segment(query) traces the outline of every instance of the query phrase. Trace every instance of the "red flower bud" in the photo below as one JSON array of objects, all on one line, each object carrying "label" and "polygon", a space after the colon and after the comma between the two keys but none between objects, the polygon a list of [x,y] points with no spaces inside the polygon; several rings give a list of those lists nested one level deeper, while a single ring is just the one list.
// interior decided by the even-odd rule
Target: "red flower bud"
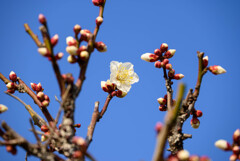
[{"label": "red flower bud", "polygon": [[200,156],[200,161],[211,161],[211,159],[210,158],[206,156],[202,156],[201,158]]},{"label": "red flower bud", "polygon": [[10,145],[6,145],[6,150],[12,154],[13,155],[15,155],[17,152],[17,150],[15,146]]},{"label": "red flower bud", "polygon": [[65,55],[61,52],[57,53],[57,55],[55,57],[56,60],[59,60]]},{"label": "red flower bud", "polygon": [[45,25],[46,23],[46,19],[44,15],[43,14],[39,14],[38,19],[41,24]]},{"label": "red flower bud", "polygon": [[46,125],[42,125],[41,127],[41,131],[45,132],[49,131],[48,127]]},{"label": "red flower bud", "polygon": [[99,26],[103,23],[103,18],[100,16],[99,15],[96,19],[96,25]]},{"label": "red flower bud", "polygon": [[92,0],[92,3],[96,6],[100,6],[104,4],[105,2],[105,0]]},{"label": "red flower bud", "polygon": [[107,51],[107,46],[102,42],[96,42],[95,45],[96,49],[100,52],[104,52]]},{"label": "red flower bud", "polygon": [[126,96],[127,94],[127,93],[120,90],[117,90],[119,91],[115,91],[117,92],[116,95],[117,97],[122,98]]},{"label": "red flower bud", "polygon": [[209,67],[210,72],[211,72],[216,75],[226,73],[226,70],[220,66],[216,65],[212,66]]},{"label": "red flower bud", "polygon": [[203,68],[207,67],[208,65],[208,56],[206,56],[202,59],[203,61]]},{"label": "red flower bud", "polygon": [[8,89],[7,92],[12,94],[15,93],[15,89]]},{"label": "red flower bud", "polygon": [[199,127],[200,123],[200,121],[196,118],[192,118],[190,124],[191,122],[191,126],[195,129],[197,129]]},{"label": "red flower bud", "polygon": [[73,158],[82,158],[83,156],[82,152],[78,150],[73,153]]},{"label": "red flower bud", "polygon": [[38,92],[37,95],[38,100],[43,101],[44,100],[44,96],[45,96],[43,92]]},{"label": "red flower bud", "polygon": [[157,99],[158,103],[161,105],[166,105],[167,101],[167,100],[161,97]]},{"label": "red flower bud", "polygon": [[234,145],[236,146],[233,146],[232,150],[234,154],[239,154],[240,150],[239,146],[238,145]]},{"label": "red flower bud", "polygon": [[154,51],[154,55],[155,54],[159,56],[162,56],[162,53],[160,49],[155,49]]},{"label": "red flower bud", "polygon": [[42,102],[42,107],[47,107],[49,105],[49,101],[45,100]]},{"label": "red flower bud", "polygon": [[162,62],[158,61],[156,61],[154,65],[155,65],[156,68],[161,68],[162,66]]},{"label": "red flower bud", "polygon": [[155,130],[158,134],[160,132],[163,126],[164,125],[160,122],[157,122],[155,126]]},{"label": "red flower bud", "polygon": [[173,69],[171,70],[169,70],[168,73],[169,78],[174,78],[175,72],[175,70]]},{"label": "red flower bud", "polygon": [[37,90],[37,84],[35,83],[30,83],[31,85],[32,90],[35,91]]},{"label": "red flower bud", "polygon": [[15,86],[13,82],[10,82],[6,84],[6,87],[9,89],[15,89]]},{"label": "red flower bud", "polygon": [[168,50],[168,44],[164,43],[162,43],[160,47],[160,49],[162,53]]},{"label": "red flower bud", "polygon": [[81,30],[81,26],[77,24],[76,24],[73,29],[75,33],[75,34],[79,34],[80,30]]},{"label": "red flower bud", "polygon": [[169,60],[167,59],[165,59],[162,61],[164,65],[168,64],[169,62]]},{"label": "red flower bud", "polygon": [[173,57],[176,51],[175,49],[169,49],[164,55],[165,58],[169,58]]},{"label": "red flower bud", "polygon": [[175,76],[174,74],[174,79],[179,80],[183,78],[185,76],[182,74],[176,74]]},{"label": "red flower bud", "polygon": [[200,160],[199,156],[195,155],[191,155],[189,159],[189,161],[199,161]]},{"label": "red flower bud", "polygon": [[56,35],[55,35],[51,38],[51,42],[52,46],[55,46],[58,42],[59,37],[57,33]]},{"label": "red flower bud", "polygon": [[74,127],[80,128],[81,126],[80,122],[79,124],[75,124]]},{"label": "red flower bud", "polygon": [[153,62],[158,61],[156,60],[160,57],[154,54],[148,53],[144,53],[146,54],[141,55],[141,59],[146,61],[149,62]]},{"label": "red flower bud", "polygon": [[200,110],[196,110],[196,113],[195,113],[197,117],[201,117],[202,115],[202,111]]},{"label": "red flower bud", "polygon": [[167,109],[168,108],[164,105],[160,105],[159,108],[160,111],[166,111]]},{"label": "red flower bud", "polygon": [[166,69],[168,70],[172,70],[172,65],[170,64],[166,64]]},{"label": "red flower bud", "polygon": [[77,42],[72,36],[68,36],[66,39],[66,44],[69,46],[76,46]]},{"label": "red flower bud", "polygon": [[237,143],[240,141],[240,129],[238,129],[234,132],[233,136],[233,140],[236,144]]},{"label": "red flower bud", "polygon": [[18,81],[17,80],[17,76],[15,72],[11,71],[9,75],[9,79],[14,82]]}]

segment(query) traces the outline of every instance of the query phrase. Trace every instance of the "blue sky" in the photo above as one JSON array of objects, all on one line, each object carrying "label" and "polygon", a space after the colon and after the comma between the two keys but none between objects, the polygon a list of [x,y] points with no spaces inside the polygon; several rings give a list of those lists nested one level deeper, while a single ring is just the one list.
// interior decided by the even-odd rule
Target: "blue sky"
[{"label": "blue sky", "polygon": [[[238,103],[240,87],[239,78],[240,10],[240,2],[236,0],[228,1],[221,0],[199,1],[185,0],[181,1],[175,0],[170,1],[154,0],[145,1],[133,0],[123,0],[121,1],[107,1],[104,14],[104,22],[101,27],[97,40],[105,42],[109,50],[105,53],[96,52],[92,55],[87,73],[87,78],[81,94],[77,101],[76,117],[76,123],[81,123],[82,127],[76,131],[78,135],[85,137],[93,110],[95,101],[100,101],[100,107],[104,102],[107,94],[100,89],[100,82],[109,79],[110,75],[109,65],[112,60],[123,62],[130,62],[134,64],[134,68],[140,79],[139,83],[134,84],[128,95],[124,99],[114,98],[102,120],[98,123],[89,152],[94,155],[97,160],[113,161],[151,160],[155,145],[156,137],[154,129],[156,121],[163,121],[165,113],[158,111],[158,104],[156,99],[165,95],[166,91],[162,71],[155,68],[153,64],[145,62],[140,59],[141,53],[152,52],[164,42],[176,50],[175,56],[169,61],[177,73],[182,73],[186,76],[180,81],[186,83],[188,89],[194,88],[197,76],[197,60],[196,51],[203,51],[209,58],[209,65],[221,65],[227,70],[226,74],[217,76],[207,73],[203,81],[200,95],[195,107],[203,111],[203,115],[199,129],[191,128],[189,119],[184,126],[184,132],[193,134],[193,138],[185,141],[184,146],[191,154],[208,155],[214,160],[221,161],[228,160],[231,153],[224,152],[214,147],[214,142],[219,139],[225,139],[231,142],[233,132],[240,127],[239,122],[240,107]],[[33,42],[24,30],[23,24],[28,23],[34,32],[40,37],[38,17],[38,13],[43,13],[47,18],[51,35],[59,34],[59,42],[55,50],[64,52],[65,56],[59,63],[62,73],[72,73],[76,77],[79,70],[77,65],[68,64],[67,60],[65,37],[74,35],[72,29],[75,24],[79,24],[85,29],[93,30],[95,26],[95,19],[98,14],[98,8],[92,5],[90,0],[86,1],[74,0],[68,1],[46,0],[38,1],[26,0],[20,1],[10,0],[0,2],[0,12],[1,18],[0,33],[1,55],[0,72],[7,76],[12,70],[16,72],[18,76],[28,84],[41,82],[46,93],[51,99],[49,110],[55,118],[58,107],[58,103],[54,101],[54,95],[59,96],[59,89],[50,62],[37,53],[37,48]],[[28,131],[30,127],[28,114],[22,105],[3,93],[6,89],[4,83],[0,83],[0,103],[9,106],[9,111],[0,115],[0,120],[4,120],[20,134],[34,143],[35,141],[32,133]],[[4,148],[0,146],[1,158],[7,161],[12,161],[13,159],[24,160],[25,154],[23,150],[18,148],[17,156],[13,156],[6,152]],[[39,109],[27,95],[15,93],[39,113]],[[174,81],[173,88],[175,92],[178,81]],[[30,156],[29,161],[39,160]]]}]

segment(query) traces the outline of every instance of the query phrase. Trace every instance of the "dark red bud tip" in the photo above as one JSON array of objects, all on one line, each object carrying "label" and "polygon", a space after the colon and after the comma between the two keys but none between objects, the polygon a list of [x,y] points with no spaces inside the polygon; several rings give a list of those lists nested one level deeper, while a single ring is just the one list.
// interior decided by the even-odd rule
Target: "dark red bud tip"
[{"label": "dark red bud tip", "polygon": [[92,3],[96,6],[100,6],[104,4],[105,0],[92,0]]},{"label": "dark red bud tip", "polygon": [[164,105],[160,105],[159,108],[160,111],[166,111],[167,109],[168,108]]},{"label": "dark red bud tip", "polygon": [[38,19],[41,24],[45,25],[46,23],[46,19],[44,15],[43,14],[39,14],[39,15]]},{"label": "dark red bud tip", "polygon": [[162,53],[160,49],[155,49],[154,51],[154,55],[155,54],[159,56],[162,56]]},{"label": "dark red bud tip", "polygon": [[82,127],[81,126],[80,122],[79,124],[75,124],[74,127],[78,128]]},{"label": "dark red bud tip", "polygon": [[41,131],[45,132],[49,131],[48,127],[46,125],[42,125],[41,127]]},{"label": "dark red bud tip", "polygon": [[15,93],[15,89],[8,89],[7,92],[12,94]]},{"label": "dark red bud tip", "polygon": [[197,117],[201,117],[203,114],[201,110],[196,110],[196,113],[195,113]]}]

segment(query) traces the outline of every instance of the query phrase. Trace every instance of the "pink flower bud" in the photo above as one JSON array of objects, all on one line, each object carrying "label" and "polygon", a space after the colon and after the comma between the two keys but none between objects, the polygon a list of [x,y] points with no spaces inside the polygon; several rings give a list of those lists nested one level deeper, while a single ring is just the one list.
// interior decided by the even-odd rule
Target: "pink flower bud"
[{"label": "pink flower bud", "polygon": [[77,24],[76,24],[73,29],[75,33],[75,34],[79,34],[80,30],[81,30],[81,26]]},{"label": "pink flower bud", "polygon": [[11,153],[12,155],[16,155],[17,151],[16,147],[11,145],[6,145],[6,151]]},{"label": "pink flower bud", "polygon": [[96,25],[99,26],[102,24],[103,20],[104,19],[100,16],[99,15],[96,19]]},{"label": "pink flower bud", "polygon": [[239,154],[240,150],[239,146],[238,145],[234,145],[236,146],[233,146],[232,150],[234,154]]},{"label": "pink flower bud", "polygon": [[47,107],[49,105],[49,101],[45,100],[42,102],[42,107]]},{"label": "pink flower bud", "polygon": [[56,34],[51,38],[51,42],[52,46],[55,46],[58,42],[59,37],[58,34]]},{"label": "pink flower bud", "polygon": [[9,79],[14,82],[18,81],[17,80],[17,76],[15,72],[11,71],[9,75]]},{"label": "pink flower bud", "polygon": [[200,159],[200,161],[211,161],[211,159],[207,156],[201,156]]},{"label": "pink flower bud", "polygon": [[81,147],[83,151],[85,151],[87,146],[85,139],[84,139],[81,137],[74,136],[72,140],[73,143]]},{"label": "pink flower bud", "polygon": [[200,121],[196,118],[192,118],[190,124],[191,122],[191,126],[195,129],[197,129],[199,127],[200,123]]},{"label": "pink flower bud", "polygon": [[179,161],[179,160],[176,156],[170,155],[167,160],[168,161]]},{"label": "pink flower bud", "polygon": [[115,91],[117,92],[116,95],[117,97],[122,98],[126,96],[127,94],[127,93],[120,90],[117,90],[119,91]]},{"label": "pink flower bud", "polygon": [[39,47],[41,48],[38,48],[38,52],[43,56],[49,56],[49,52],[48,52],[47,48],[43,47]]},{"label": "pink flower bud", "polygon": [[209,69],[212,73],[216,75],[226,73],[226,70],[220,66],[216,65],[212,66],[210,66]]},{"label": "pink flower bud", "polygon": [[59,60],[65,55],[61,52],[57,53],[57,55],[55,57],[56,60]]},{"label": "pink flower bud", "polygon": [[162,63],[160,61],[156,61],[154,65],[155,65],[156,68],[161,68],[162,67]]},{"label": "pink flower bud", "polygon": [[175,74],[175,70],[173,69],[168,71],[168,76],[169,78],[173,78]]},{"label": "pink flower bud", "polygon": [[202,111],[200,110],[196,110],[196,113],[195,113],[197,117],[201,117],[202,115]]},{"label": "pink flower bud", "polygon": [[234,132],[233,137],[233,141],[237,143],[240,141],[240,129],[238,129]]},{"label": "pink flower bud", "polygon": [[44,15],[43,14],[39,14],[38,19],[40,23],[44,25],[45,23],[46,25],[46,19]]},{"label": "pink flower bud", "polygon": [[76,63],[77,62],[77,58],[76,60],[75,56],[69,55],[67,59],[68,62],[72,64]]},{"label": "pink flower bud", "polygon": [[174,74],[174,79],[179,80],[183,78],[185,76],[182,74],[176,74],[175,76]]},{"label": "pink flower bud", "polygon": [[41,127],[41,131],[45,132],[49,131],[48,127],[46,125],[42,125]]},{"label": "pink flower bud", "polygon": [[157,100],[160,105],[166,105],[167,100],[161,97],[157,99]]},{"label": "pink flower bud", "polygon": [[82,158],[83,157],[83,153],[79,150],[75,151],[73,154],[73,158]]},{"label": "pink flower bud", "polygon": [[154,51],[154,55],[155,54],[159,56],[162,56],[162,53],[160,49],[155,49]]},{"label": "pink flower bud", "polygon": [[166,111],[167,109],[168,108],[164,105],[160,105],[159,108],[160,111]]},{"label": "pink flower bud", "polygon": [[164,43],[162,43],[160,47],[160,49],[162,53],[168,50],[168,44]]},{"label": "pink flower bud", "polygon": [[141,59],[148,62],[154,62],[158,60],[156,59],[160,58],[156,55],[150,53],[146,53],[142,55],[141,54]]},{"label": "pink flower bud", "polygon": [[77,54],[78,48],[74,46],[68,46],[67,45],[66,50],[69,54],[73,56],[77,56]]},{"label": "pink flower bud", "polygon": [[10,82],[6,84],[6,87],[9,89],[14,89],[15,87],[14,83],[12,82]]},{"label": "pink flower bud", "polygon": [[50,100],[48,96],[48,95],[45,94],[44,96],[44,100],[48,101],[49,103],[50,101]]},{"label": "pink flower bud", "polygon": [[167,59],[165,59],[162,61],[164,65],[168,64],[169,62],[169,60]]},{"label": "pink flower bud", "polygon": [[173,57],[176,51],[175,49],[169,49],[164,55],[165,58],[169,58]]},{"label": "pink flower bud", "polygon": [[229,158],[230,161],[236,161],[238,158],[239,157],[235,154],[232,154]]},{"label": "pink flower bud", "polygon": [[44,93],[42,92],[38,92],[37,95],[38,100],[43,101],[44,99]]},{"label": "pink flower bud", "polygon": [[92,34],[89,30],[85,29],[84,29],[80,31],[81,36],[81,40],[88,41],[90,38]]},{"label": "pink flower bud", "polygon": [[8,89],[7,92],[13,94],[15,93],[15,89]]},{"label": "pink flower bud", "polygon": [[189,161],[200,161],[200,160],[199,156],[195,155],[191,155],[189,159]]},{"label": "pink flower bud", "polygon": [[184,150],[180,150],[177,154],[177,158],[178,157],[180,161],[188,161],[190,155],[188,151]]},{"label": "pink flower bud", "polygon": [[163,125],[161,122],[157,122],[155,126],[155,130],[158,134],[162,129]]},{"label": "pink flower bud", "polygon": [[208,56],[206,56],[202,59],[203,61],[203,66],[204,68],[208,66]]},{"label": "pink flower bud", "polygon": [[35,90],[36,88],[36,92],[44,91],[43,90],[41,83],[39,83],[37,84]]},{"label": "pink flower bud", "polygon": [[96,49],[100,52],[104,52],[107,51],[107,46],[102,42],[96,42],[95,45]]},{"label": "pink flower bud", "polygon": [[166,64],[166,69],[168,70],[172,70],[172,65],[170,64]]},{"label": "pink flower bud", "polygon": [[87,51],[87,46],[83,45],[80,47],[79,46],[78,52],[80,55],[80,52],[85,51]]},{"label": "pink flower bud", "polygon": [[37,84],[35,83],[30,83],[31,87],[33,91],[36,91],[37,87]]},{"label": "pink flower bud", "polygon": [[220,139],[222,140],[219,140],[215,142],[215,146],[218,148],[226,151],[231,150],[231,146],[226,140]]},{"label": "pink flower bud", "polygon": [[0,114],[8,110],[8,107],[2,104],[0,104]]},{"label": "pink flower bud", "polygon": [[102,88],[104,92],[109,92],[109,90],[106,85],[106,82],[105,81],[101,81],[101,88]]},{"label": "pink flower bud", "polygon": [[77,42],[72,36],[68,36],[66,39],[66,44],[69,46],[76,46]]},{"label": "pink flower bud", "polygon": [[80,58],[83,60],[87,60],[89,57],[89,53],[87,51],[84,51],[80,52]]},{"label": "pink flower bud", "polygon": [[96,6],[100,6],[104,4],[105,0],[92,0],[92,3]]}]

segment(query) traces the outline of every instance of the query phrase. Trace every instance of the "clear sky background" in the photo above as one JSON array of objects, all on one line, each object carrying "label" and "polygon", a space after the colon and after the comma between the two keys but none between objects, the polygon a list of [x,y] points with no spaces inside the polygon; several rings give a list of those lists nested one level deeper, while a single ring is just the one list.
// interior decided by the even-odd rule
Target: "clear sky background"
[{"label": "clear sky background", "polygon": [[[100,81],[109,79],[110,75],[109,65],[112,60],[123,62],[130,62],[134,64],[134,69],[140,78],[139,83],[134,84],[128,95],[124,99],[114,98],[111,103],[108,110],[101,121],[97,125],[89,151],[98,161],[150,161],[155,147],[156,137],[154,127],[157,121],[164,121],[165,112],[158,111],[157,98],[164,96],[166,92],[162,71],[155,68],[153,64],[140,60],[141,53],[152,52],[164,42],[169,44],[169,48],[177,49],[175,55],[170,61],[177,73],[182,73],[186,76],[181,81],[186,83],[188,89],[194,87],[196,82],[198,61],[196,53],[199,49],[209,56],[209,65],[221,65],[227,70],[226,74],[216,76],[208,72],[203,81],[200,95],[195,107],[203,111],[203,115],[199,129],[193,129],[190,124],[190,119],[186,121],[183,131],[192,134],[194,138],[184,141],[184,147],[192,154],[207,155],[215,161],[227,161],[231,153],[222,151],[214,147],[214,142],[219,139],[225,139],[232,142],[232,135],[235,130],[240,127],[239,84],[239,73],[240,19],[240,2],[236,0],[204,0],[200,1],[184,0],[173,0],[169,1],[155,0],[144,1],[132,0],[111,1],[107,0],[104,15],[104,21],[96,40],[105,42],[109,50],[105,53],[94,52],[91,58],[82,92],[76,103],[77,108],[75,113],[76,123],[81,123],[82,127],[76,131],[78,136],[86,137],[87,127],[90,123],[95,101],[100,101],[101,108],[107,95],[100,87]],[[59,89],[50,62],[39,54],[36,46],[30,37],[25,32],[23,24],[28,23],[34,32],[40,36],[38,14],[43,13],[47,18],[51,35],[59,34],[59,42],[54,52],[64,52],[64,58],[59,63],[62,73],[72,73],[76,77],[79,71],[78,65],[68,64],[67,60],[65,37],[74,35],[72,29],[75,24],[79,24],[85,29],[93,30],[95,26],[95,19],[98,14],[98,8],[94,6],[90,0],[76,0],[66,1],[60,0],[42,1],[24,0],[20,1],[16,0],[2,1],[0,3],[0,15],[1,19],[0,36],[1,55],[0,72],[7,76],[12,70],[16,72],[18,76],[28,84],[41,82],[46,94],[50,96],[51,102],[48,108],[54,118],[59,107],[53,96],[59,96]],[[9,106],[9,111],[0,115],[0,120],[4,120],[21,135],[28,139],[33,143],[36,142],[33,135],[30,131],[29,115],[22,105],[3,93],[6,89],[5,84],[0,82],[0,103]],[[16,156],[6,153],[5,148],[0,147],[1,160],[7,161],[18,160],[24,160],[25,153],[20,147]],[[26,94],[15,93],[19,97],[40,113],[38,108]],[[173,88],[175,92],[178,81],[174,81]],[[29,157],[29,161],[40,160],[33,157]]]}]

